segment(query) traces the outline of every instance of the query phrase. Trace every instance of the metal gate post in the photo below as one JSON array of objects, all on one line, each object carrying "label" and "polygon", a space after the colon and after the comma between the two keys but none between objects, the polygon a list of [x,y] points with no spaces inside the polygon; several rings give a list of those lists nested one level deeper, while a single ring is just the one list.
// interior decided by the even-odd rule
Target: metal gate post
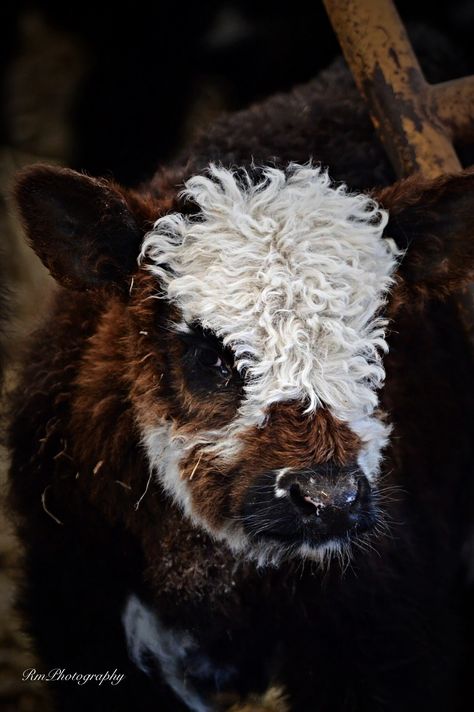
[{"label": "metal gate post", "polygon": [[474,76],[431,86],[426,81],[399,16],[391,0],[323,0],[345,57],[359,89],[367,102],[373,123],[398,176],[402,177],[418,171],[429,177],[461,170],[461,166],[452,143],[455,138],[474,139]]}]

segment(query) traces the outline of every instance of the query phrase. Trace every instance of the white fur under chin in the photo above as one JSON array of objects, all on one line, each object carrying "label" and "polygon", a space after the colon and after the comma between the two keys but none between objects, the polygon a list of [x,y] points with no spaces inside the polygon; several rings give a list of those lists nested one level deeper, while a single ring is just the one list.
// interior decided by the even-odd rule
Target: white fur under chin
[{"label": "white fur under chin", "polygon": [[254,561],[258,567],[262,568],[269,567],[279,567],[284,561],[293,560],[296,558],[311,562],[324,569],[328,566],[333,559],[337,559],[343,564],[350,561],[352,553],[350,543],[345,541],[334,539],[318,546],[313,546],[309,544],[289,545],[286,546],[279,542],[261,542],[257,544],[249,545],[245,552],[245,558],[250,561]]}]

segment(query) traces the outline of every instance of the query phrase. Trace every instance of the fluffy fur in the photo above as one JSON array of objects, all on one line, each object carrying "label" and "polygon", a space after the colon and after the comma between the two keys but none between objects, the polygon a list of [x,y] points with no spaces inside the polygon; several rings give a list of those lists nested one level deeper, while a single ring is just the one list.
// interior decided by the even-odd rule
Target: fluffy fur
[{"label": "fluffy fur", "polygon": [[[68,712],[97,711],[185,712],[196,702],[186,696],[191,686],[210,709],[290,709],[294,712],[405,712],[463,710],[472,697],[470,607],[461,554],[472,531],[473,492],[472,461],[472,358],[455,291],[473,277],[474,173],[468,171],[425,184],[418,176],[377,193],[391,219],[384,232],[407,251],[388,294],[397,255],[380,237],[385,217],[371,200],[331,186],[324,172],[306,165],[284,169],[293,160],[305,165],[312,155],[333,167],[330,173],[359,191],[394,179],[350,76],[338,65],[310,84],[219,122],[195,143],[179,165],[162,171],[137,194],[67,171],[34,168],[20,179],[17,197],[30,240],[62,284],[51,314],[33,341],[12,407],[10,501],[26,551],[23,608],[46,668],[117,670],[126,677],[115,689],[55,685],[57,708]],[[365,472],[376,473],[380,445],[387,432],[376,407],[385,368],[387,376],[379,401],[394,428],[382,467],[376,504],[392,529],[372,539],[355,538],[351,562],[332,561],[326,571],[295,555],[263,570],[219,540],[230,525],[240,526],[244,503],[256,499],[257,526],[275,523],[275,509],[288,504],[274,489],[283,468],[310,475],[325,467],[333,479],[351,471],[368,437],[357,418],[373,428],[373,459],[366,448]],[[196,319],[226,339],[252,378],[241,390],[239,378],[218,380],[203,373],[182,342]],[[279,160],[263,182],[235,175],[230,165],[250,166],[253,155],[263,166]],[[290,250],[281,231],[291,207],[299,221]],[[393,320],[387,339],[391,347],[381,363],[385,342],[384,299]],[[313,212],[324,216],[340,243],[325,234]],[[287,701],[264,692],[275,683],[284,689]],[[139,270],[136,265],[140,240],[150,230]],[[277,280],[278,290],[259,271],[263,263]],[[180,655],[187,644],[198,646],[198,657]],[[316,285],[334,295],[332,312]],[[201,174],[213,159],[228,167]],[[297,345],[286,351],[281,338],[296,337]],[[297,313],[292,321],[284,310],[288,305]],[[235,441],[231,459],[221,456]],[[307,314],[306,295],[317,313]],[[223,682],[222,669],[236,672]],[[256,297],[255,280],[266,300]],[[150,462],[161,478],[150,477]],[[188,199],[178,196],[186,182]]]},{"label": "fluffy fur", "polygon": [[385,380],[381,355],[386,349],[385,333],[386,321],[380,316],[396,265],[398,252],[391,241],[381,239],[388,215],[367,195],[349,193],[344,185],[333,186],[326,172],[317,167],[293,165],[286,171],[265,167],[261,181],[254,182],[246,172],[239,182],[232,171],[212,165],[206,175],[188,179],[183,196],[200,210],[194,217],[174,213],[158,220],[142,246],[142,260],[157,279],[160,296],[176,304],[188,325],[198,323],[218,336],[234,351],[237,369],[246,374],[245,395],[237,417],[211,447],[226,459],[234,457],[239,446],[238,433],[253,426],[262,426],[271,404],[286,400],[302,401],[308,413],[324,405],[340,420],[349,423],[364,442],[360,460],[369,478],[376,474],[380,452],[386,441],[387,429],[370,418],[378,402],[376,391]]}]

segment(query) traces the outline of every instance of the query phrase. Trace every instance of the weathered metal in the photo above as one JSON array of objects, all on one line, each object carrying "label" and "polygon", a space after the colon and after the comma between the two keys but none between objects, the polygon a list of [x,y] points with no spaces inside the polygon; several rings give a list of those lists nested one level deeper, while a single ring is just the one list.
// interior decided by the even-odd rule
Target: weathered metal
[{"label": "weathered metal", "polygon": [[399,16],[391,0],[323,0],[345,57],[360,91],[365,98],[376,130],[399,177],[418,171],[429,177],[460,170],[461,166],[452,143],[453,139],[474,140],[474,76],[431,86],[426,81]]},{"label": "weathered metal", "polygon": [[[454,140],[474,141],[474,76],[467,77],[431,86],[425,79],[404,27],[391,0],[323,0],[345,57],[359,90],[366,100],[374,126],[397,174],[401,178],[418,171],[428,178],[461,170],[461,165],[452,144]],[[474,349],[474,285],[457,294],[459,313]]]},{"label": "weathered metal", "polygon": [[450,134],[453,140],[460,140],[470,143],[474,143],[474,75],[434,85],[427,85],[428,93],[428,109],[432,115],[437,115]]}]

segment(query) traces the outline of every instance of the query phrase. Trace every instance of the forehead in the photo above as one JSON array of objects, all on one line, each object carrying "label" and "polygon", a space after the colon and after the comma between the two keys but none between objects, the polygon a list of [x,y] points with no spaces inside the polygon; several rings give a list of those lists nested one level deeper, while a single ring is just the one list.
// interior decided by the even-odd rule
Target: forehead
[{"label": "forehead", "polygon": [[385,348],[384,323],[378,315],[386,296],[397,259],[390,242],[381,238],[388,216],[368,195],[350,194],[344,186],[333,186],[325,172],[312,166],[291,166],[285,171],[267,167],[259,180],[212,165],[206,175],[192,177],[185,185],[185,195],[198,207],[195,216],[172,214],[159,219],[145,239],[142,254],[148,268],[157,276],[157,291],[178,306],[185,324],[198,323],[217,334],[234,351],[238,368],[247,368],[246,395],[258,413],[276,400],[303,399],[310,410],[324,403],[340,417],[347,418],[354,405],[365,410],[374,405],[373,390],[383,379],[379,353]]}]

